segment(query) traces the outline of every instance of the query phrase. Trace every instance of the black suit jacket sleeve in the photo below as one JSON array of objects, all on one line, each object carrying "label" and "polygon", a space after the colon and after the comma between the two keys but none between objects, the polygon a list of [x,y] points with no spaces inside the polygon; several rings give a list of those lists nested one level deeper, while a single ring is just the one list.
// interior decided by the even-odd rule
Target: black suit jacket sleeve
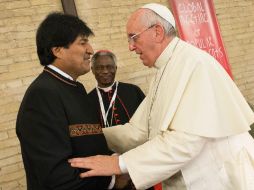
[{"label": "black suit jacket sleeve", "polygon": [[67,118],[64,107],[57,94],[52,91],[45,92],[37,90],[32,92],[31,92],[25,96],[21,106],[17,120],[17,134],[21,142],[22,153],[24,164],[27,169],[27,175],[39,176],[36,180],[28,181],[28,185],[32,183],[35,188],[37,182],[46,189],[63,190],[78,190],[107,189],[112,177],[94,177],[81,179],[79,176],[80,172],[79,169],[72,168],[68,162],[68,160],[72,154],[71,140],[69,134]]}]

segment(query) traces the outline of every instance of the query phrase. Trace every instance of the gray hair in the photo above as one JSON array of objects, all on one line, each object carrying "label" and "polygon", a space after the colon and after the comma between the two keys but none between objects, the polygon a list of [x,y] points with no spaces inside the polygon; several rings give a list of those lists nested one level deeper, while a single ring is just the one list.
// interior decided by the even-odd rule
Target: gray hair
[{"label": "gray hair", "polygon": [[93,55],[91,61],[93,67],[95,63],[98,58],[98,57],[103,56],[109,56],[113,61],[116,66],[117,64],[117,60],[115,54],[108,50],[100,50],[98,51]]},{"label": "gray hair", "polygon": [[153,11],[148,9],[142,14],[140,19],[142,23],[143,23],[148,27],[154,25],[158,23],[162,25],[164,29],[167,36],[176,36],[176,31],[174,27],[167,21],[156,13]]}]

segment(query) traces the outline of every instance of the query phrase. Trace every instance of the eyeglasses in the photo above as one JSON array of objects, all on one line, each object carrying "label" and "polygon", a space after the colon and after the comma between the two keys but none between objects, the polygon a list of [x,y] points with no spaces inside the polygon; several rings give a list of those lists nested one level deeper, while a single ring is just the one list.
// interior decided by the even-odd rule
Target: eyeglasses
[{"label": "eyeglasses", "polygon": [[134,34],[128,37],[128,43],[132,43],[136,42],[136,41],[141,34],[148,30],[156,25],[157,24],[154,24],[150,26],[144,30],[136,34]]}]

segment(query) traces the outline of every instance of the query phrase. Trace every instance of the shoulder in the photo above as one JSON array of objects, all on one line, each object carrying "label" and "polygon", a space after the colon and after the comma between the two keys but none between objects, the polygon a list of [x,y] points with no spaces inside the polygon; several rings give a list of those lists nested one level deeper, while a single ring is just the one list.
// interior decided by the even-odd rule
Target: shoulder
[{"label": "shoulder", "polygon": [[181,40],[179,45],[179,49],[177,50],[180,55],[183,55],[179,57],[183,58],[181,59],[196,61],[214,61],[215,59],[214,57],[204,50],[201,49],[197,47],[182,40]]},{"label": "shoulder", "polygon": [[220,68],[220,63],[212,56],[207,52],[192,45],[186,42],[181,40],[177,49],[176,48],[176,53],[173,59],[171,60],[176,64],[174,64],[176,69],[177,67],[179,71],[180,72],[188,70],[188,72],[192,72],[195,70],[203,70],[218,69],[219,66]]},{"label": "shoulder", "polygon": [[29,92],[31,92],[36,93],[36,92],[40,93],[44,91],[53,91],[53,85],[54,87],[53,83],[49,77],[46,77],[42,74],[40,74],[30,85],[27,90]]},{"label": "shoulder", "polygon": [[125,93],[127,93],[131,95],[139,96],[143,99],[145,96],[145,95],[141,89],[136,85],[128,83],[119,82],[119,89],[120,93],[121,91]]},{"label": "shoulder", "polygon": [[88,94],[88,96],[95,96],[96,95],[97,96],[96,88],[92,89]]},{"label": "shoulder", "polygon": [[132,89],[136,89],[141,90],[138,86],[130,83],[127,83],[119,82],[119,88]]},{"label": "shoulder", "polygon": [[62,94],[64,88],[61,88],[58,81],[46,76],[42,73],[32,82],[26,91],[24,98],[26,101],[33,102],[33,104],[45,103],[46,104],[48,102],[58,102],[60,99],[60,94]]},{"label": "shoulder", "polygon": [[89,101],[93,103],[94,105],[94,103],[98,103],[98,97],[97,92],[95,87],[94,89],[93,89],[89,92],[87,98],[88,96]]}]

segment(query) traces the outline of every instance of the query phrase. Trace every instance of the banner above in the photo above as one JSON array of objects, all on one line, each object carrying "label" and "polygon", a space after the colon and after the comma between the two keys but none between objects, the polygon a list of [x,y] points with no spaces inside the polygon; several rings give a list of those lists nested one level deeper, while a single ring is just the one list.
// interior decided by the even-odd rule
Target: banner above
[{"label": "banner above", "polygon": [[175,19],[180,38],[197,47],[206,51],[210,54],[217,59],[231,77],[232,79],[232,75],[228,61],[227,55],[224,47],[220,33],[217,19],[215,13],[213,4],[213,0],[169,0]]}]

